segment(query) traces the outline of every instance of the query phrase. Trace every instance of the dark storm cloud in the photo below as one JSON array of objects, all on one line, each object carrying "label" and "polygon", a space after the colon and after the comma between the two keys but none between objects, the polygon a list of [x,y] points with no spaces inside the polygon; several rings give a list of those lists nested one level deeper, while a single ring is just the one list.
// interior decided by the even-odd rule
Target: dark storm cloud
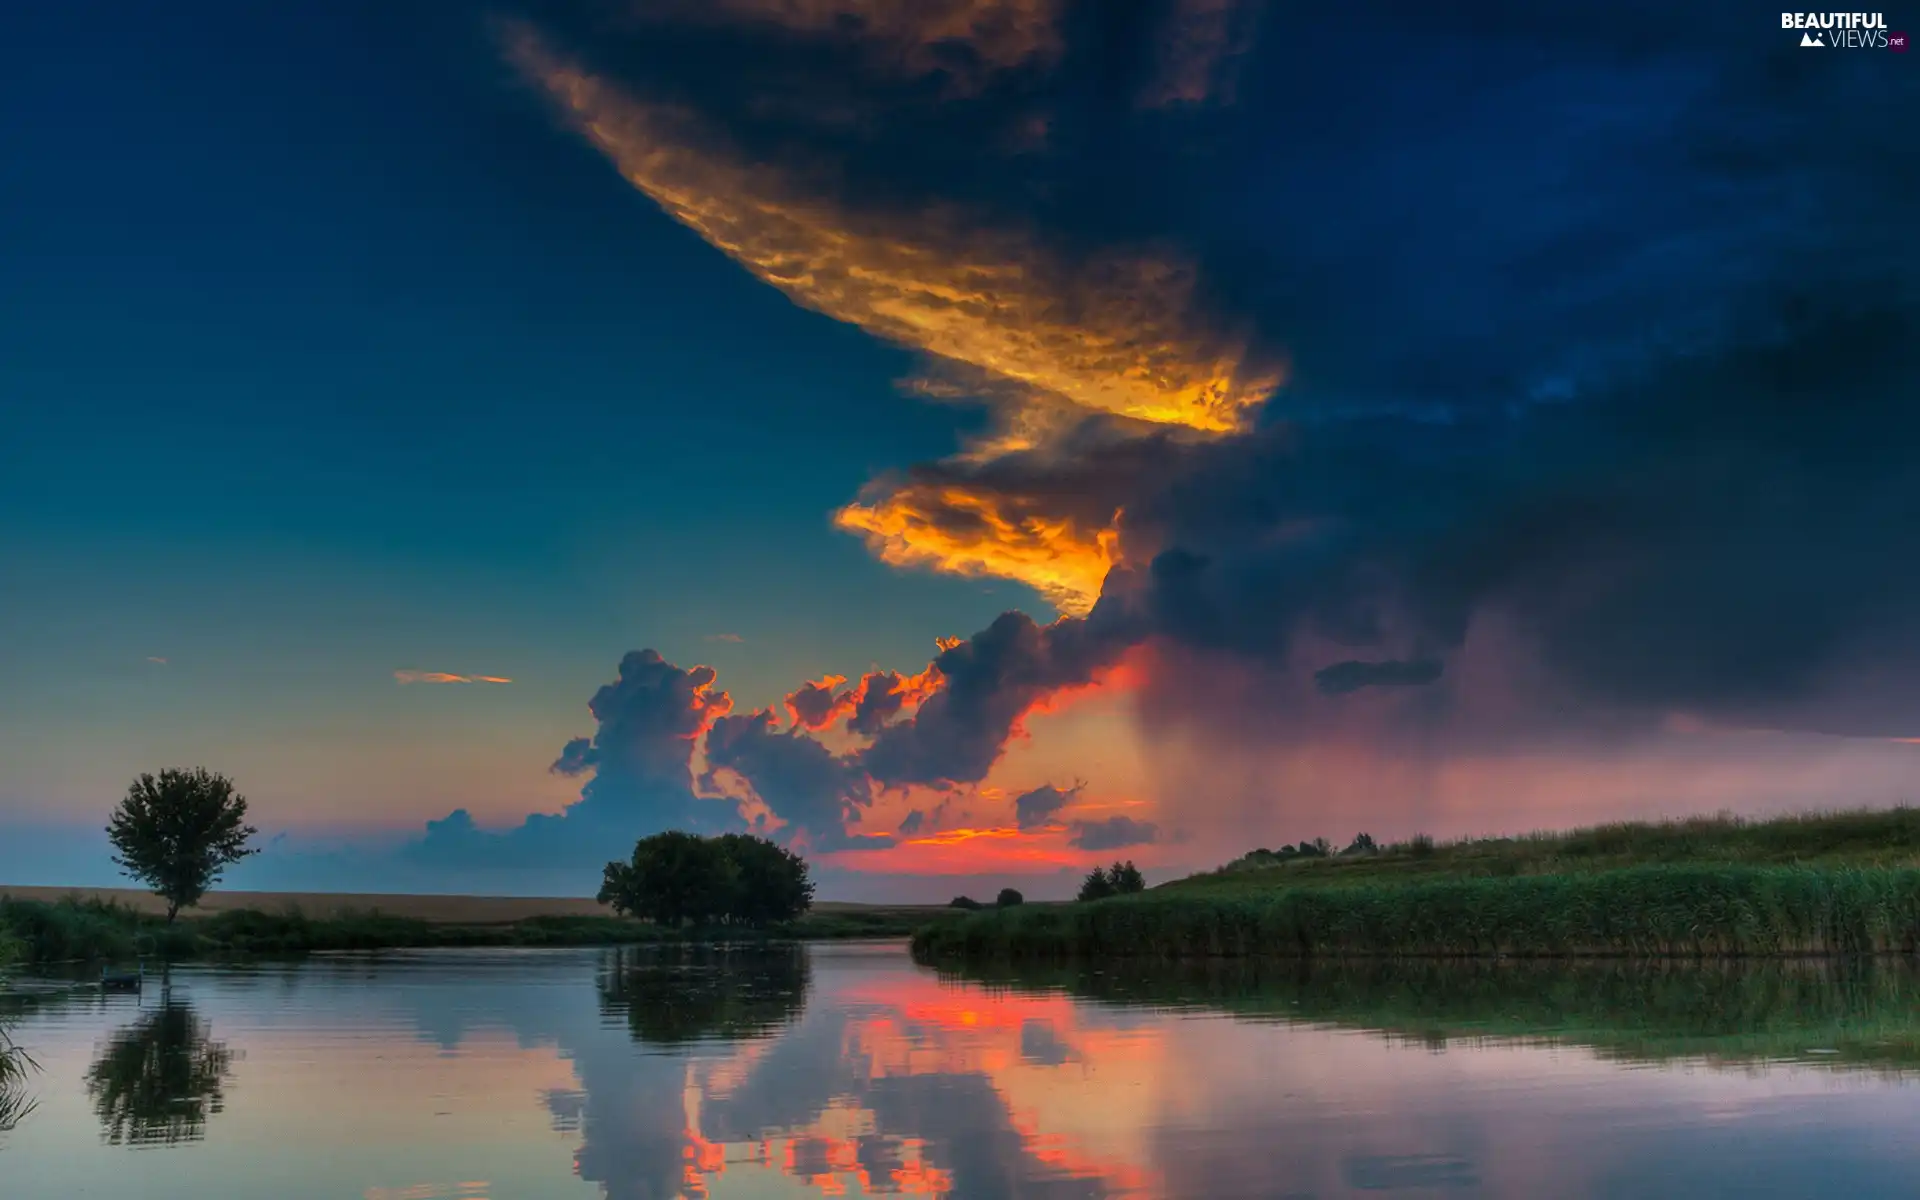
[{"label": "dark storm cloud", "polygon": [[[523,62],[637,188],[795,301],[938,358],[999,410],[1043,396],[1082,418],[1020,424],[950,460],[885,475],[839,516],[889,563],[1027,582],[1069,616],[1047,626],[1015,612],[940,654],[913,694],[898,674],[864,680],[848,724],[872,745],[841,760],[749,724],[728,726],[731,750],[762,773],[809,828],[822,828],[856,774],[880,786],[965,784],[983,779],[1026,714],[1060,689],[1088,684],[1135,645],[1171,647],[1145,681],[1152,710],[1228,738],[1248,711],[1282,715],[1273,737],[1307,738],[1333,718],[1394,705],[1420,723],[1467,719],[1485,678],[1454,669],[1476,632],[1498,617],[1528,668],[1507,685],[1536,699],[1515,738],[1622,712],[1649,722],[1674,708],[1860,733],[1919,718],[1910,599],[1920,582],[1920,476],[1914,464],[1912,201],[1920,186],[1912,140],[1885,134],[1916,113],[1920,80],[1887,55],[1802,51],[1766,17],[1727,4],[1687,14],[1688,38],[1654,5],[1280,6],[1003,6],[1036,18],[1015,42],[907,5],[852,25],[819,17],[834,7],[728,2],[661,24],[610,30],[569,5],[542,6]],[[1865,664],[1878,664],[1873,703],[1838,708]],[[848,703],[807,694],[803,724]],[[1183,103],[1184,79],[1208,81],[1207,103]],[[1325,49],[1364,43],[1366,69]],[[569,770],[599,755],[589,744],[562,755]],[[1218,86],[1240,62],[1235,106]],[[1287,382],[1256,413],[1283,363]]]},{"label": "dark storm cloud", "polygon": [[1050,785],[1044,785],[1017,796],[1014,806],[1017,826],[1022,829],[1032,829],[1044,826],[1063,808],[1076,798],[1080,788],[1063,789]]},{"label": "dark storm cloud", "polygon": [[1098,851],[1150,844],[1159,840],[1160,830],[1154,823],[1137,821],[1123,815],[1117,815],[1100,820],[1073,822],[1070,844],[1083,850]]},{"label": "dark storm cloud", "polygon": [[866,773],[883,785],[972,783],[984,779],[1020,720],[1034,705],[1062,688],[1088,683],[1124,651],[1127,641],[1098,610],[1087,619],[1065,619],[1044,627],[1022,612],[1005,612],[985,630],[943,651],[934,661],[942,685],[910,718],[884,728],[857,760]]},{"label": "dark storm cloud", "polygon": [[1442,664],[1434,660],[1389,660],[1377,661],[1347,660],[1316,671],[1314,678],[1319,690],[1330,695],[1340,695],[1370,687],[1390,687],[1421,686],[1437,681],[1443,673]]},{"label": "dark storm cloud", "polygon": [[767,711],[718,718],[707,735],[705,747],[709,770],[702,782],[710,790],[718,787],[715,771],[734,771],[787,829],[782,836],[803,831],[810,846],[817,850],[882,847],[893,843],[891,836],[847,837],[847,827],[872,800],[867,777],[814,738],[799,730],[778,731],[773,712]]}]

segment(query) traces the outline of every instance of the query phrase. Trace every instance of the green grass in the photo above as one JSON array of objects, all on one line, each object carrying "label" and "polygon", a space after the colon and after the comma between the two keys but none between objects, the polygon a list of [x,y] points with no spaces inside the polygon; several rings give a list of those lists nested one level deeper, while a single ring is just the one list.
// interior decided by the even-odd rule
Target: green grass
[{"label": "green grass", "polygon": [[1059,961],[1121,957],[1535,957],[1600,956],[1679,957],[1913,952],[1920,937],[1920,868],[1774,867],[1702,864],[1636,867],[1574,874],[1353,881],[1334,887],[1292,886],[1228,891],[1161,888],[1142,895],[1056,908],[979,913],[917,932],[913,950],[923,959],[973,958]]},{"label": "green grass", "polygon": [[1558,1043],[1585,1046],[1604,1059],[1649,1063],[1694,1060],[1728,1065],[1790,1060],[1903,1074],[1920,1073],[1920,973],[1908,964],[1885,960],[1797,959],[1686,964],[1609,961],[1385,961],[1317,963],[1245,959],[1156,964],[1060,965],[1029,964],[968,967],[968,979],[1024,992],[1065,992],[1093,1003],[1217,1011],[1245,1019],[1363,1030],[1440,1049],[1452,1043]]},{"label": "green grass", "polygon": [[0,899],[0,939],[12,938],[21,960],[28,963],[299,954],[322,951],[479,946],[580,946],[746,938],[840,939],[907,935],[926,920],[925,914],[884,910],[811,914],[797,921],[757,931],[732,928],[672,930],[613,916],[540,916],[502,925],[459,925],[392,916],[375,911],[311,919],[294,907],[275,913],[238,909],[201,917],[186,915],[174,923],[102,900],[64,900],[53,903]]},{"label": "green grass", "polygon": [[1437,843],[1422,837],[1367,853],[1285,858],[1257,850],[1218,870],[1163,884],[1141,896],[1050,909],[977,914],[920,933],[914,947],[923,958],[1033,959],[1243,957],[1731,956],[1913,952],[1920,937],[1920,809],[1902,807],[1749,820],[1728,816],[1614,824],[1564,832]]},{"label": "green grass", "polygon": [[1618,823],[1566,831],[1438,843],[1418,838],[1384,848],[1376,854],[1281,860],[1254,852],[1216,870],[1163,885],[1155,891],[1206,892],[1263,891],[1279,887],[1321,886],[1439,878],[1505,877],[1596,872],[1653,864],[1862,867],[1920,866],[1920,807],[1800,814],[1758,821],[1725,815],[1668,821]]}]

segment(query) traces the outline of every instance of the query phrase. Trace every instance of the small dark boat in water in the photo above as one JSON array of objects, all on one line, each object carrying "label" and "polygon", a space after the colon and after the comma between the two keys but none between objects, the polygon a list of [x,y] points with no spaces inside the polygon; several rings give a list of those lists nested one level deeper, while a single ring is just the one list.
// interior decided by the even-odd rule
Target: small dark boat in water
[{"label": "small dark boat in water", "polygon": [[113,971],[103,968],[100,983],[103,990],[140,992],[144,978],[144,964],[132,971]]}]

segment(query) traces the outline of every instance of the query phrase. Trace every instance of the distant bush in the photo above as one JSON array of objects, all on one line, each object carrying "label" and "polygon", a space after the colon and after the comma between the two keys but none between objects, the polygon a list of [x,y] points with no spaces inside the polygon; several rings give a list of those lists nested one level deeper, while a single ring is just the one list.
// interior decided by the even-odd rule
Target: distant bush
[{"label": "distant bush", "polygon": [[985,907],[982,903],[967,896],[963,895],[954,898],[950,903],[950,907],[970,911],[978,911]]},{"label": "distant bush", "polygon": [[1378,852],[1378,848],[1370,834],[1362,832],[1356,835],[1352,842],[1341,852],[1343,856],[1354,856],[1374,854]]},{"label": "distant bush", "polygon": [[1414,835],[1407,847],[1414,858],[1429,858],[1435,854],[1435,841],[1429,834],[1422,833]]},{"label": "distant bush", "polygon": [[1001,890],[998,894],[996,900],[996,907],[1005,908],[1020,905],[1025,901],[1021,892],[1013,888],[1009,887]]}]

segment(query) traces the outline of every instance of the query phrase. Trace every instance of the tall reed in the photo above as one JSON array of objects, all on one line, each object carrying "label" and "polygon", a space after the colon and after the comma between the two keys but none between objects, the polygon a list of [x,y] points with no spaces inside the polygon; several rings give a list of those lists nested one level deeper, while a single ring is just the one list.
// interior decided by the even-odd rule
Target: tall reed
[{"label": "tall reed", "polygon": [[915,952],[925,958],[961,957],[1057,960],[1111,957],[1545,957],[1572,956],[1695,957],[1913,952],[1920,937],[1920,870],[1905,868],[1832,868],[1681,865],[1631,868],[1601,873],[1427,880],[1225,893],[1167,891],[1072,906],[985,912],[921,930],[914,938]]}]

